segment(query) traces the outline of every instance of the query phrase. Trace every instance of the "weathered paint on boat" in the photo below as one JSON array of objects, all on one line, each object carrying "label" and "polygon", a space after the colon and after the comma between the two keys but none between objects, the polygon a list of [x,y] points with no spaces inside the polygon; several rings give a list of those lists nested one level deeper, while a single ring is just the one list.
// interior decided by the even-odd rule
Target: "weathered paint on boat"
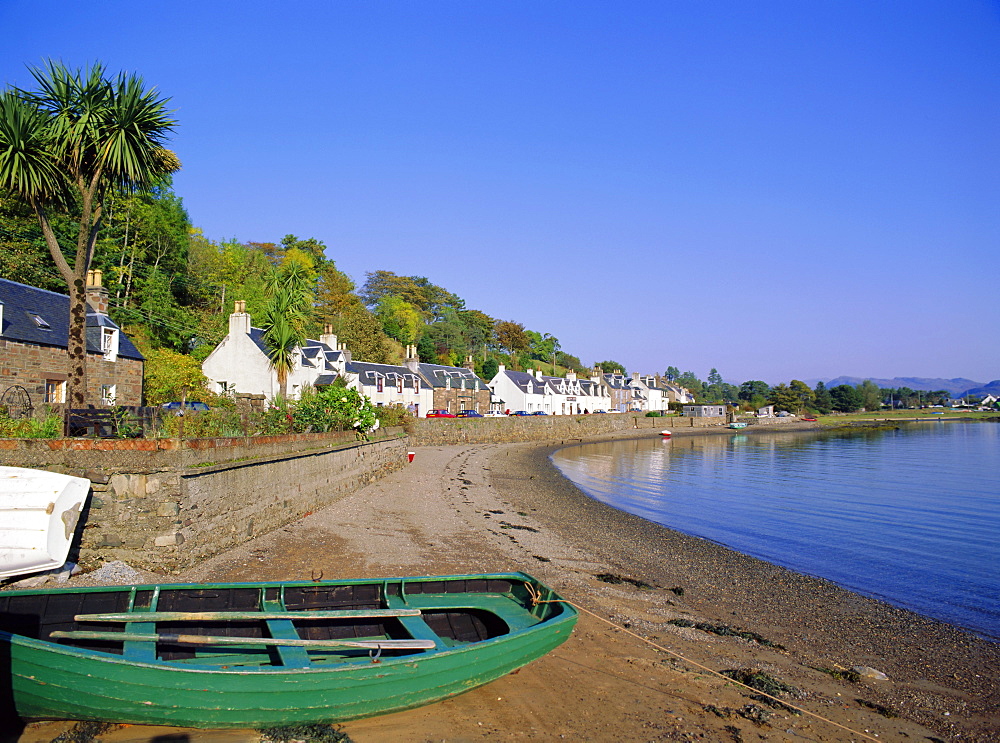
[{"label": "weathered paint on boat", "polygon": [[82,509],[90,490],[91,480],[42,470],[2,466],[0,470],[0,578],[23,575],[59,567],[65,563]]},{"label": "weathered paint on boat", "polygon": [[[381,602],[389,608],[422,608],[423,616],[384,620],[401,622],[410,638],[438,640],[438,650],[394,650],[373,662],[369,650],[333,649],[219,647],[189,661],[164,660],[162,646],[149,642],[120,642],[122,655],[0,631],[0,644],[10,648],[9,689],[0,688],[0,714],[6,694],[17,714],[26,719],[71,719],[208,728],[251,727],[342,721],[410,708],[459,694],[503,676],[552,650],[568,638],[578,614],[566,603],[533,603],[532,591],[545,600],[559,600],[553,592],[523,573],[355,581],[193,585],[200,591],[259,588],[262,609],[276,610],[275,603],[263,600],[277,590],[334,586],[380,586]],[[478,642],[442,639],[423,618],[461,617],[463,610],[482,617],[487,624],[500,617],[508,630]],[[10,595],[41,597],[57,603],[70,593],[112,591],[108,588],[0,592],[0,609],[11,606]],[[127,612],[138,592],[154,590],[160,596],[189,586],[128,587]],[[271,637],[291,628],[293,620],[267,620]],[[153,632],[157,623],[136,621],[126,624],[127,630]],[[489,590],[455,591],[457,581],[474,587],[488,581]]]}]

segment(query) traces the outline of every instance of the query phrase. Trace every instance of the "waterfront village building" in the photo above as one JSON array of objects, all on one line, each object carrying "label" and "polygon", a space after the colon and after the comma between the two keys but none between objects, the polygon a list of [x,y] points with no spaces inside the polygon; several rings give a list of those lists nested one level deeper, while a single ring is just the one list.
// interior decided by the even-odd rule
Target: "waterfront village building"
[{"label": "waterfront village building", "polygon": [[724,417],[726,414],[726,405],[687,405],[683,407],[683,415],[689,417]]},{"label": "waterfront village building", "polygon": [[[376,406],[401,406],[421,417],[434,408],[450,409],[460,403],[472,402],[474,406],[454,409],[489,409],[489,393],[484,382],[469,369],[423,364],[416,358],[415,346],[408,349],[407,365],[403,366],[356,361],[328,326],[318,340],[309,339],[293,352],[293,367],[287,378],[287,396],[297,400],[306,386],[320,387],[332,384],[339,377],[350,387],[369,397]],[[203,362],[202,369],[214,391],[222,394],[261,395],[272,401],[280,391],[276,374],[269,364],[262,329],[253,327],[243,301],[238,301],[229,319],[229,333]]]},{"label": "waterfront village building", "polygon": [[572,371],[564,378],[544,376],[539,369],[522,372],[507,370],[502,364],[489,385],[495,399],[499,399],[502,410],[516,411],[521,410],[531,413],[540,411],[550,415],[573,414],[588,412],[607,411],[611,402],[607,389],[596,375],[589,380],[579,380]]},{"label": "waterfront village building", "polygon": [[[245,301],[236,301],[234,311],[229,317],[229,332],[202,364],[202,371],[209,380],[212,391],[222,394],[261,395],[272,401],[280,391],[276,373],[269,363],[262,329],[252,327],[250,315],[245,311]],[[288,398],[297,399],[305,386],[331,384],[336,377],[343,374],[350,359],[350,354],[338,346],[336,335],[326,331],[318,340],[307,339],[303,346],[293,350],[293,364],[286,381]]]},{"label": "waterfront village building", "polygon": [[[69,296],[0,278],[0,396],[11,387],[19,386],[27,392],[31,406],[35,408],[44,403],[56,406],[66,403],[68,372]],[[108,292],[102,285],[102,271],[88,272],[86,326],[88,403],[98,407],[112,405],[139,406],[142,402],[143,356],[108,314]]]},{"label": "waterfront village building", "polygon": [[456,367],[420,362],[417,353],[417,346],[407,346],[406,352],[405,367],[423,378],[433,391],[433,409],[444,410],[453,413],[463,410],[471,410],[482,414],[490,410],[491,400],[491,393],[487,383],[476,375],[472,356],[466,357],[466,367]]},{"label": "waterfront village building", "polygon": [[[564,378],[543,375],[541,370],[511,371],[502,366],[489,384],[476,375],[469,357],[464,368],[419,362],[415,346],[407,346],[403,366],[355,361],[328,326],[318,340],[309,339],[293,352],[293,367],[287,379],[287,395],[296,400],[306,386],[318,387],[333,384],[338,377],[380,406],[400,405],[420,417],[435,408],[455,413],[463,409],[484,413],[490,410],[540,412],[552,415],[574,415],[586,412],[667,410],[671,401],[694,402],[686,389],[663,382],[658,375],[650,376],[594,373],[589,379],[580,379],[571,371]],[[279,392],[276,373],[269,364],[262,329],[253,327],[244,302],[238,301],[229,319],[229,333],[201,365],[214,391],[221,394],[260,395],[271,401]]]}]

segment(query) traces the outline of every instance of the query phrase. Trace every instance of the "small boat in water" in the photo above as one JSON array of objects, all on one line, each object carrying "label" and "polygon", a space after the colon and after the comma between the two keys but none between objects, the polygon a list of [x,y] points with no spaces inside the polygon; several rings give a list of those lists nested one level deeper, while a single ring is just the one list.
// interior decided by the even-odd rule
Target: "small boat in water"
[{"label": "small boat in water", "polygon": [[743,429],[748,426],[748,422],[734,422],[727,425],[731,429]]},{"label": "small boat in water", "polygon": [[25,719],[66,719],[208,728],[249,728],[344,721],[424,705],[488,683],[540,657],[566,640],[577,620],[576,610],[539,582],[524,573],[357,580],[214,584],[176,584],[0,592],[0,655],[10,659],[0,684],[0,702],[12,700],[13,712]]},{"label": "small boat in water", "polygon": [[88,498],[91,482],[87,479],[42,470],[2,466],[0,470],[0,579],[58,568],[65,563],[84,504]]}]

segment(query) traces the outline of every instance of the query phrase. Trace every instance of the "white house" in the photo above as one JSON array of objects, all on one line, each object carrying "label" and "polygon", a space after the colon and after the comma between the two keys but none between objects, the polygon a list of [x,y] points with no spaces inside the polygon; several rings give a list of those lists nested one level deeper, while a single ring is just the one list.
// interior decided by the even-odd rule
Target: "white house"
[{"label": "white house", "polygon": [[424,416],[433,406],[433,388],[422,379],[421,375],[404,366],[347,361],[343,375],[348,387],[356,389],[371,400],[378,407],[398,405],[410,410],[415,416]]},{"label": "white house", "polygon": [[543,375],[540,370],[529,370],[522,372],[507,370],[501,365],[496,375],[488,384],[495,398],[502,401],[502,409],[512,411],[522,410],[532,413],[540,411],[550,415],[573,415],[585,412],[606,411],[611,407],[610,395],[606,387],[596,378],[586,380],[578,379],[572,371],[564,378]]},{"label": "white house", "polygon": [[[236,301],[234,311],[229,317],[229,333],[202,363],[202,371],[209,380],[212,391],[219,393],[262,394],[270,401],[280,392],[276,373],[269,364],[266,345],[263,340],[263,329],[252,327],[250,315],[245,312],[245,301]],[[304,387],[331,384],[336,377],[343,374],[351,355],[344,349],[338,346],[337,337],[328,330],[317,340],[309,339],[293,351],[294,363],[287,380],[287,396],[296,400]]]}]

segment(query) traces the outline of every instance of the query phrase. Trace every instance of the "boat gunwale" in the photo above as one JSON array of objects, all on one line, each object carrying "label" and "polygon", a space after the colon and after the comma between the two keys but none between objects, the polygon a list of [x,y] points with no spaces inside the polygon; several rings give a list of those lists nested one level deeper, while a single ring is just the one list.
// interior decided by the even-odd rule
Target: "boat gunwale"
[{"label": "boat gunwale", "polygon": [[[42,595],[54,593],[94,593],[109,589],[114,592],[160,589],[263,588],[271,586],[300,587],[332,585],[359,585],[470,580],[509,580],[544,588],[550,591],[559,603],[560,613],[533,625],[516,629],[495,637],[455,646],[444,646],[399,656],[383,656],[378,663],[384,668],[410,664],[431,657],[444,658],[516,641],[525,636],[543,630],[549,631],[565,623],[575,624],[579,613],[572,605],[559,599],[554,591],[525,573],[502,573],[367,579],[353,579],[322,581],[272,581],[200,584],[190,583],[162,584],[140,584],[121,586],[84,586],[50,590],[36,589],[17,591],[17,595]],[[0,630],[0,642],[37,651],[70,657],[95,663],[146,669],[169,674],[180,672],[223,676],[230,675],[271,675],[344,673],[368,667],[368,659],[362,656],[341,661],[303,666],[234,666],[226,668],[212,665],[131,659],[119,654],[67,645],[57,642]],[[429,607],[428,611],[457,608],[483,609],[476,606],[456,606],[452,607]],[[459,592],[451,595],[457,597],[491,592]]]}]

